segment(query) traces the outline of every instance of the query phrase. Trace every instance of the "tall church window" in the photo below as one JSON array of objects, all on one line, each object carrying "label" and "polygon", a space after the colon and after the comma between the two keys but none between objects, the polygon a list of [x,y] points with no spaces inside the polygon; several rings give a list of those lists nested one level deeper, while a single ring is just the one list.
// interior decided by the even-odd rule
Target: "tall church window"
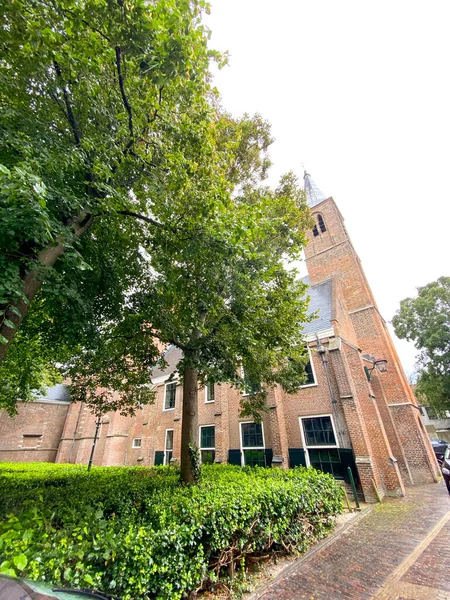
[{"label": "tall church window", "polygon": [[327,415],[322,416],[301,418],[305,443],[307,447],[318,447],[337,446],[336,439],[333,428],[331,417]]},{"label": "tall church window", "polygon": [[320,230],[322,233],[326,231],[326,228],[322,215],[319,214],[318,217],[318,222]]},{"label": "tall church window", "polygon": [[200,446],[201,462],[204,464],[210,464],[214,463],[215,457],[215,425],[210,425],[208,426],[200,426]]},{"label": "tall church window", "polygon": [[169,465],[172,458],[173,452],[173,438],[174,430],[172,429],[168,429],[166,430],[165,439],[164,461],[163,464],[165,465]]},{"label": "tall church window", "polygon": [[176,392],[177,382],[166,383],[165,387],[164,406],[163,411],[175,409]]},{"label": "tall church window", "polygon": [[213,403],[215,400],[215,390],[214,383],[212,382],[207,382],[206,386],[205,387],[205,403]]},{"label": "tall church window", "polygon": [[262,423],[244,422],[240,423],[241,435],[241,448],[243,456],[243,465],[256,466],[266,467],[264,434]]}]

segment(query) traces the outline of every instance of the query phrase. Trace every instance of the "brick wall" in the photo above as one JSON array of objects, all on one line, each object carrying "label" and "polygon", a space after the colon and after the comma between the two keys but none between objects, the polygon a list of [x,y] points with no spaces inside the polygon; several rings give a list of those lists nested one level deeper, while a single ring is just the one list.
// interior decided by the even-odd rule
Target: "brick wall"
[{"label": "brick wall", "polygon": [[46,462],[55,462],[58,446],[69,407],[69,403],[50,402],[45,401],[41,402],[19,403],[18,414],[13,418],[3,411],[0,411],[0,461],[23,462],[41,461]]}]

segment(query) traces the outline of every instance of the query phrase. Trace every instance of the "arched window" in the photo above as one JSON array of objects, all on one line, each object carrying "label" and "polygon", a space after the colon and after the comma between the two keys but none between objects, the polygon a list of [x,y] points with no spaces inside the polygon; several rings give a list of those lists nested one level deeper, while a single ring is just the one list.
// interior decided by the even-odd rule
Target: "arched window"
[{"label": "arched window", "polygon": [[316,225],[314,225],[313,230],[313,234],[315,237],[319,235],[319,232]]},{"label": "arched window", "polygon": [[319,214],[318,217],[318,223],[320,230],[322,233],[326,231],[326,228],[322,215]]}]

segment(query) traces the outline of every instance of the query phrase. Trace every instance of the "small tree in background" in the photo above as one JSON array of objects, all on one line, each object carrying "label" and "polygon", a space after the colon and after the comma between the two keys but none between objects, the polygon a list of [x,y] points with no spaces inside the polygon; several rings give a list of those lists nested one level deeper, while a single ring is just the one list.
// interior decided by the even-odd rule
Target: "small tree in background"
[{"label": "small tree in background", "polygon": [[450,410],[450,277],[441,277],[436,281],[419,288],[417,298],[408,298],[401,301],[399,309],[392,320],[396,334],[399,338],[414,342],[415,346],[420,352],[417,358],[419,370],[416,390],[419,395],[423,395],[428,403],[439,413]]}]

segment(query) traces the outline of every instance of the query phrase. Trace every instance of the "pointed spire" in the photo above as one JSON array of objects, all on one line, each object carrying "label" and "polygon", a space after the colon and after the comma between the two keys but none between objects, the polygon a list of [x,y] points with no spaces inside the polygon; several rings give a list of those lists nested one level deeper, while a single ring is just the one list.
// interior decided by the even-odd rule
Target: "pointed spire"
[{"label": "pointed spire", "polygon": [[306,195],[307,205],[311,208],[315,206],[325,200],[326,198],[312,179],[305,169],[304,172],[304,188]]}]

